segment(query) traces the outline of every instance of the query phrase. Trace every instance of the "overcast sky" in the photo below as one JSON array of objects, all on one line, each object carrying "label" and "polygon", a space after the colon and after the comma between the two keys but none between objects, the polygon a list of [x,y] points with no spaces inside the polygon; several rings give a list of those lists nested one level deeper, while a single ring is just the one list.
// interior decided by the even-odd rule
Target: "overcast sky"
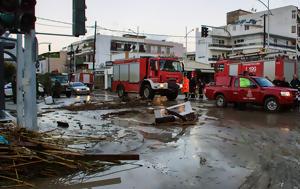
[{"label": "overcast sky", "polygon": [[[87,10],[87,26],[92,26],[96,20],[101,27],[128,31],[128,29],[136,30],[138,25],[141,33],[152,33],[176,35],[185,35],[185,27],[187,26],[189,30],[204,25],[209,25],[218,26],[226,24],[226,13],[238,9],[242,9],[250,11],[253,8],[259,11],[265,10],[264,6],[256,0],[125,0],[86,0]],[[72,0],[37,0],[36,13],[37,17],[51,19],[71,23],[72,21]],[[71,34],[71,25],[60,24],[39,19],[37,19],[36,32],[43,32],[56,33]],[[38,35],[39,43],[44,42],[52,42],[52,51],[56,51],[60,50],[65,46],[74,41],[80,40],[80,38],[64,37],[58,37]],[[300,0],[270,0],[270,7],[275,8],[283,6],[292,5],[300,6]],[[189,39],[188,46],[189,51],[195,47],[193,39]],[[185,38],[166,38],[170,40],[184,43]],[[98,33],[107,34],[119,35],[120,33],[111,32],[99,30]],[[40,45],[40,53],[44,52],[48,49],[46,45]],[[87,35],[93,35],[93,29],[88,29]],[[267,0],[262,0],[266,2]]]}]

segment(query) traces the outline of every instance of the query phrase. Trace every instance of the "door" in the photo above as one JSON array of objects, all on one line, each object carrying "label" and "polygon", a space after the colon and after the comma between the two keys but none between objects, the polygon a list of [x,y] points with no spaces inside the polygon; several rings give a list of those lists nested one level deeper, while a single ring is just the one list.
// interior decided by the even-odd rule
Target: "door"
[{"label": "door", "polygon": [[152,59],[150,59],[149,70],[148,68],[149,72],[149,78],[158,78],[159,66],[158,60]]},{"label": "door", "polygon": [[231,100],[235,101],[239,99],[239,78],[235,78],[233,82],[233,87],[229,95],[230,95],[230,98],[228,99],[233,99]]},{"label": "door", "polygon": [[239,80],[239,86],[238,93],[239,97],[239,102],[248,103],[253,103],[257,102],[260,95],[260,90],[256,83],[250,79],[249,78],[241,77],[237,80]]}]

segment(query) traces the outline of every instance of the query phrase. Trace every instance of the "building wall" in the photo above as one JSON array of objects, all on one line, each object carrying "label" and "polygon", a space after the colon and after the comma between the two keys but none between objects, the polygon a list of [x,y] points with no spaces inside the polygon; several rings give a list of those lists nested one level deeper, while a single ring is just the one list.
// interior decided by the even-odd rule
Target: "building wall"
[{"label": "building wall", "polygon": [[[67,72],[66,66],[67,62],[67,52],[65,51],[60,51],[59,54],[59,58],[50,58],[49,63],[50,61],[50,72],[55,71],[57,70],[59,73],[63,73]],[[48,58],[44,59],[39,61],[40,65],[38,69],[37,68],[37,73],[41,73],[43,74],[48,72]]]},{"label": "building wall", "polygon": [[[200,62],[209,63],[215,62],[214,58],[219,56],[242,52],[245,53],[256,52],[262,49],[264,40],[263,34],[264,28],[264,24],[262,15],[267,14],[266,10],[262,12],[254,13],[240,16],[236,24],[231,24],[218,28],[214,28],[209,31],[209,36],[206,38],[201,38],[201,34],[197,28],[196,33],[196,61]],[[296,52],[295,41],[298,32],[292,33],[292,26],[297,26],[297,19],[298,9],[294,6],[287,6],[271,10],[273,15],[270,18],[270,52],[279,51],[286,52],[290,57],[294,57]],[[266,19],[266,31],[268,31],[268,27],[267,18]],[[293,10],[297,14],[292,17]]]},{"label": "building wall", "polygon": [[236,22],[237,21],[238,21],[240,16],[243,15],[249,14],[250,12],[242,10],[235,10],[237,11],[232,11],[227,13],[227,25],[231,24],[235,24]]}]

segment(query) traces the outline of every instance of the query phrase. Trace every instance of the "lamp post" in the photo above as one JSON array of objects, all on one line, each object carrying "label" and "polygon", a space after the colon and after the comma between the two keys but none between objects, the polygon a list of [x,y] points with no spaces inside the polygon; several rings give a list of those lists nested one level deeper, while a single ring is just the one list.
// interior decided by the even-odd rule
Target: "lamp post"
[{"label": "lamp post", "polygon": [[48,60],[48,66],[47,64],[48,70],[47,68],[49,74],[50,72],[50,59],[51,45],[53,43],[47,42],[42,42],[38,44],[40,45],[44,44],[48,45],[48,58],[47,62]]},{"label": "lamp post", "polygon": [[138,56],[136,58],[140,57],[139,56],[139,41],[138,43],[139,37],[139,27],[138,25],[137,30],[136,32],[131,29],[127,29],[130,31],[135,34],[136,34],[136,48],[137,52],[136,56]]},{"label": "lamp post", "polygon": [[187,47],[188,49],[187,43],[188,45],[188,40],[187,39],[189,34],[195,30],[193,29],[189,31],[188,30],[187,26],[185,29],[186,29],[185,40],[186,40],[185,43],[186,49],[185,56],[185,60],[187,63],[187,54],[188,50]]},{"label": "lamp post", "polygon": [[270,15],[272,15],[272,12],[270,10],[270,4],[269,0],[267,0],[267,4],[265,3],[261,0],[256,0],[266,7],[268,12],[267,15],[267,20],[268,24],[267,35],[268,35],[267,39],[268,39],[267,48],[269,51],[270,43]]}]

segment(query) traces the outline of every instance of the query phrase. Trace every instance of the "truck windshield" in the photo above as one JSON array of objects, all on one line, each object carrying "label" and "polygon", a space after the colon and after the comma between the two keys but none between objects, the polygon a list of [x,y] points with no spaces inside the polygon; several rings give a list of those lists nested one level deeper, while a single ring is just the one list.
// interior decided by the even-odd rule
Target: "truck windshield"
[{"label": "truck windshield", "polygon": [[272,82],[265,78],[254,78],[254,79],[258,84],[259,86],[264,87],[273,87],[274,85]]},{"label": "truck windshield", "polygon": [[160,70],[164,71],[175,72],[182,72],[183,70],[182,65],[179,61],[169,60],[160,60]]}]

